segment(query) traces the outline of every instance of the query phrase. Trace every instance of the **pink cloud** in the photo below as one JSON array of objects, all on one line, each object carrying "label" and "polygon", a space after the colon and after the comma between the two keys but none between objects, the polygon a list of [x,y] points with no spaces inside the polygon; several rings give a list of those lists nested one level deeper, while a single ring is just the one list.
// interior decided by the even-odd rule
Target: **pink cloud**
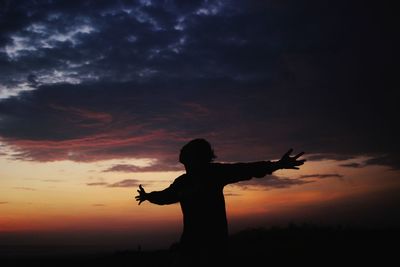
[{"label": "pink cloud", "polygon": [[15,159],[40,161],[44,162],[49,161],[66,160],[90,162],[100,160],[129,157],[165,158],[168,157],[168,144],[176,143],[174,135],[163,130],[154,130],[139,134],[136,133],[137,127],[127,127],[123,129],[110,130],[106,133],[98,133],[79,138],[63,140],[36,140],[14,139],[1,139],[6,143],[14,150],[14,154],[12,155]]}]

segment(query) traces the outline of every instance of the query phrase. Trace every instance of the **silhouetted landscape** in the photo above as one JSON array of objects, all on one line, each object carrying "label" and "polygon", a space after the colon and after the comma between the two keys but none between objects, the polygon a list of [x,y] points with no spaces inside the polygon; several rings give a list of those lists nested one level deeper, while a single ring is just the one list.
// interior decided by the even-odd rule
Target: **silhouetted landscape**
[{"label": "silhouetted landscape", "polygon": [[[229,255],[226,260],[227,266],[269,266],[273,264],[288,265],[303,265],[324,266],[332,264],[339,265],[351,263],[358,264],[363,263],[378,264],[382,266],[395,265],[396,259],[397,244],[400,232],[398,228],[378,229],[359,228],[340,226],[323,226],[308,224],[297,225],[291,224],[286,227],[259,228],[243,230],[230,236],[230,244]],[[57,254],[50,255],[42,254],[36,255],[32,254],[26,255],[15,253],[5,254],[6,250],[2,249],[0,258],[3,266],[127,266],[171,266],[177,250],[177,244],[172,244],[169,248],[158,250],[143,250],[136,248],[112,252],[94,253],[72,253],[67,255]]]},{"label": "silhouetted landscape", "polygon": [[395,1],[199,0],[70,1],[66,0],[0,0],[0,266],[92,267],[263,266],[273,267],[348,266],[399,266],[397,256],[400,227],[400,132],[398,114],[400,80],[398,76],[398,15]]}]

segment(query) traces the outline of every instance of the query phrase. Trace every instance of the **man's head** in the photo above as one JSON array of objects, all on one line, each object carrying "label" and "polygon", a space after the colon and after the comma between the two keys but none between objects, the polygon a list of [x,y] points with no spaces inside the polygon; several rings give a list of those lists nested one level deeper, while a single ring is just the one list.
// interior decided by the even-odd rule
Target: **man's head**
[{"label": "man's head", "polygon": [[212,148],[209,142],[204,139],[194,139],[182,147],[180,154],[179,161],[186,166],[189,165],[199,165],[209,163],[213,161],[216,157]]}]

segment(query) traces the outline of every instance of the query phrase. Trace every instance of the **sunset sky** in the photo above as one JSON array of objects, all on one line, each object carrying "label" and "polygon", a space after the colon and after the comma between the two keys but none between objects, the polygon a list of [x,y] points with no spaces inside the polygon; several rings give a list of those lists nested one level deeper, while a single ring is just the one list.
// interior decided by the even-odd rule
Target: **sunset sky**
[{"label": "sunset sky", "polygon": [[204,138],[212,143],[219,162],[241,162],[277,159],[291,147],[295,154],[304,150],[307,161],[299,170],[282,170],[264,178],[227,186],[225,191],[230,232],[235,232],[245,228],[300,223],[359,225],[366,227],[400,226],[400,170],[398,113],[398,66],[394,8],[380,3],[371,4],[367,1],[254,1],[185,0],[91,1],[9,1],[0,1],[0,244],[112,244],[119,247],[143,244],[149,247],[164,246],[178,240],[183,223],[179,205],[157,206],[146,202],[138,206],[134,199],[139,183],[148,191],[163,189],[185,170],[178,162],[179,149],[192,138]]}]

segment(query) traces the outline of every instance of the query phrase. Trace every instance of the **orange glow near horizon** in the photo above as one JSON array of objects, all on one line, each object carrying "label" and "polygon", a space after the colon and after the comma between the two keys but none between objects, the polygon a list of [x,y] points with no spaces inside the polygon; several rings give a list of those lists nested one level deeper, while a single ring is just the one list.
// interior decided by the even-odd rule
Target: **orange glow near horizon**
[{"label": "orange glow near horizon", "polygon": [[[106,186],[122,180],[131,179],[143,184],[147,191],[160,190],[169,185],[181,172],[116,173],[103,171],[113,164],[129,162],[144,166],[150,163],[149,159],[134,159],[114,160],[91,163],[79,163],[67,161],[44,163],[13,161],[1,158],[2,176],[0,191],[0,232],[26,232],[39,231],[58,232],[74,230],[97,231],[129,230],[146,231],[157,228],[161,224],[177,229],[181,227],[181,213],[179,205],[159,206],[146,202],[139,206],[135,203],[136,187],[119,188]],[[334,161],[307,162],[300,171],[276,171],[275,176],[297,179],[302,175],[321,173],[340,173],[344,178],[328,178],[286,188],[264,188],[257,186],[249,186],[243,187],[241,183],[227,186],[225,190],[228,216],[233,221],[258,215],[273,216],[294,211],[300,207],[337,200],[354,195],[358,195],[383,189],[390,186],[398,186],[395,172],[384,171],[383,167],[371,167],[360,169],[342,168]]]}]

